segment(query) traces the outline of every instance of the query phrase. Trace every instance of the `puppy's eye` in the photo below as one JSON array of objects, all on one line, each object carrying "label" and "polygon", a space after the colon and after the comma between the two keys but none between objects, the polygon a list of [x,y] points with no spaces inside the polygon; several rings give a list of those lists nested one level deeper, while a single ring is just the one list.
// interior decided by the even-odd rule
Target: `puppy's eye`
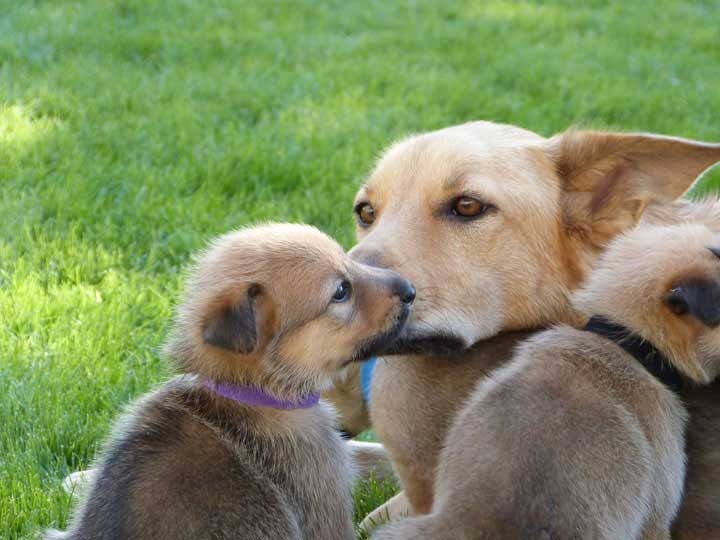
[{"label": "puppy's eye", "polygon": [[472,197],[462,196],[454,200],[452,204],[451,211],[453,215],[463,218],[472,218],[480,216],[485,213],[494,208],[492,205],[480,201]]},{"label": "puppy's eye", "polygon": [[332,301],[337,303],[341,303],[346,301],[350,298],[352,289],[350,282],[344,279],[338,286],[334,294],[333,293]]},{"label": "puppy's eye", "polygon": [[357,205],[354,210],[357,216],[359,224],[366,227],[370,225],[374,222],[376,217],[374,208],[369,204],[371,203],[363,202]]}]

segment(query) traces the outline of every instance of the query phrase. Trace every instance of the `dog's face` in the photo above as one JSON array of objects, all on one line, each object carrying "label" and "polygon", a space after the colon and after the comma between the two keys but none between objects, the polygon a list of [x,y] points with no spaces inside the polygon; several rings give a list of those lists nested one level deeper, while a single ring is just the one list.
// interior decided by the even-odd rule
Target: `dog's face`
[{"label": "dog's face", "polygon": [[392,271],[369,267],[349,259],[337,243],[313,227],[297,225],[269,225],[233,232],[218,239],[200,259],[188,285],[186,302],[179,310],[178,328],[169,350],[185,370],[212,378],[277,387],[285,395],[298,385],[314,389],[331,374],[353,361],[362,360],[385,351],[402,331],[416,292],[409,282]]},{"label": "dog's face", "polygon": [[666,226],[643,225],[612,242],[589,277],[586,285],[576,293],[575,303],[587,316],[600,315],[625,325],[659,348],[680,370],[697,382],[708,383],[717,376],[720,368],[720,220],[713,230],[705,224],[682,224]]},{"label": "dog's face", "polygon": [[682,195],[703,170],[720,158],[720,147],[661,137],[590,132],[572,132],[547,139],[515,127],[483,122],[476,122],[413,137],[394,145],[381,159],[354,201],[359,244],[351,251],[351,257],[365,263],[396,270],[416,285],[419,297],[408,324],[393,351],[403,353],[461,350],[502,330],[530,328],[562,320],[573,322],[576,316],[569,303],[569,294],[582,280],[603,245],[616,234],[635,224],[648,203],[670,201]]}]

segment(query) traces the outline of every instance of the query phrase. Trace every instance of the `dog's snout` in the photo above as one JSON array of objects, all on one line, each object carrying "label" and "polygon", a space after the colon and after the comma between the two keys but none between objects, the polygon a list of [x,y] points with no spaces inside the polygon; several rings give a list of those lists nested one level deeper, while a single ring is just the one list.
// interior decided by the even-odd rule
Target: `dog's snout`
[{"label": "dog's snout", "polygon": [[378,251],[363,248],[363,247],[359,245],[350,250],[349,255],[352,259],[360,263],[371,267],[382,268],[381,257]]},{"label": "dog's snout", "polygon": [[402,303],[407,304],[412,304],[416,296],[416,291],[413,285],[409,281],[400,278],[396,280],[393,287],[394,293],[398,296]]}]

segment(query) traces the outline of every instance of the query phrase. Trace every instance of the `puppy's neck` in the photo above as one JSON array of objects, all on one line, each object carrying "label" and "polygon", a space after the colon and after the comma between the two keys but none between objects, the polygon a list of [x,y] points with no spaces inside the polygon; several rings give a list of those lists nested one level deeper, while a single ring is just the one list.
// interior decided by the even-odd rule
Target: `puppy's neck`
[{"label": "puppy's neck", "polygon": [[[222,386],[231,397],[236,394],[240,401],[248,400],[259,406],[265,402],[265,406],[272,407],[272,401],[276,401],[275,408],[289,410],[293,408],[290,403],[304,403],[309,397],[322,391],[329,385],[329,376],[317,370],[295,368],[295,362],[268,353],[253,359],[243,359],[222,350],[213,356],[212,361],[197,365],[193,369],[184,371],[197,377],[199,381],[207,380],[218,386]],[[246,390],[234,391],[231,387],[238,387]],[[286,406],[281,403],[287,402]]]},{"label": "puppy's neck", "polygon": [[300,396],[295,399],[285,399],[277,397],[260,388],[252,386],[231,384],[209,380],[204,381],[205,386],[218,395],[231,400],[245,405],[266,408],[284,410],[293,410],[310,408],[318,404],[320,397],[319,393],[313,392],[304,396]]},{"label": "puppy's neck", "polygon": [[207,413],[212,418],[220,418],[231,425],[238,424],[251,431],[264,437],[272,438],[289,436],[294,438],[304,436],[309,433],[325,418],[330,423],[333,416],[328,414],[327,406],[321,401],[315,402],[315,397],[308,397],[305,402],[288,404],[288,408],[282,408],[288,401],[279,399],[273,395],[271,400],[279,400],[273,403],[267,403],[262,399],[255,401],[251,399],[237,399],[236,392],[226,392],[231,385],[220,384],[208,385],[204,378],[197,376],[192,376],[190,380],[197,392],[206,397],[208,406]]},{"label": "puppy's neck", "polygon": [[593,316],[584,327],[585,331],[594,333],[615,343],[623,349],[644,367],[646,371],[674,393],[679,393],[691,380],[676,368],[672,362],[653,344],[627,328],[604,317]]}]

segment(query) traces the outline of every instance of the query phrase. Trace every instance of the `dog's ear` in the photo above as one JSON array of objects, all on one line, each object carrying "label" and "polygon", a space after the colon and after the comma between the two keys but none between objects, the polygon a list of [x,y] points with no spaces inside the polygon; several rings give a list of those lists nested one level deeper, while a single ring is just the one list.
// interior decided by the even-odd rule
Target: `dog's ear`
[{"label": "dog's ear", "polygon": [[206,320],[203,327],[203,341],[208,344],[245,355],[256,352],[258,347],[262,342],[267,341],[265,331],[269,328],[274,308],[267,292],[258,285],[252,284],[240,300],[230,305],[225,305]]},{"label": "dog's ear", "polygon": [[674,201],[688,190],[704,171],[720,160],[720,144],[710,144],[688,140],[654,135],[570,130],[548,140],[546,149],[561,180],[563,219],[569,232],[583,234],[591,244],[600,247],[617,234],[635,225],[649,203]]}]

